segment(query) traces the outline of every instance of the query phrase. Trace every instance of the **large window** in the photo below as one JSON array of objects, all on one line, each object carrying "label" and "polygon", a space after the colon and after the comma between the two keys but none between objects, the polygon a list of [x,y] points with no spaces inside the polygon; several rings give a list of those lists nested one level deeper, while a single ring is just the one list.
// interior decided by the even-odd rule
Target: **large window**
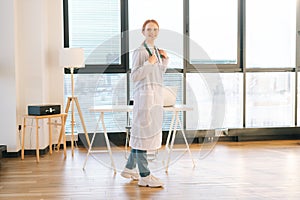
[{"label": "large window", "polygon": [[246,68],[295,68],[296,44],[296,0],[251,0],[246,2]]},{"label": "large window", "polygon": [[[287,127],[300,124],[300,116],[298,111],[296,119],[296,111],[300,110],[299,95],[300,82],[296,75],[296,62],[300,63],[300,57],[295,54],[300,51],[296,43],[298,29],[296,16],[300,8],[297,4],[298,0],[165,0],[121,0],[64,0],[68,14],[66,30],[68,35],[65,39],[65,46],[74,47],[81,47],[85,48],[86,68],[76,71],[75,80],[75,92],[78,97],[89,132],[94,131],[96,116],[87,109],[93,105],[116,104],[127,104],[128,100],[132,98],[133,84],[130,80],[130,75],[132,52],[142,44],[144,38],[141,32],[142,26],[146,19],[156,19],[160,26],[160,33],[156,43],[158,47],[166,50],[170,58],[169,68],[165,76],[165,85],[179,87],[177,99],[177,103],[192,105],[195,109],[180,116],[189,130],[205,130],[219,128]],[[124,131],[127,117],[123,114],[110,113],[106,117],[109,132],[117,132]],[[65,98],[70,94],[70,75],[65,73]],[[168,130],[171,117],[165,114],[163,129]],[[79,117],[76,112],[77,130],[82,133]]]}]

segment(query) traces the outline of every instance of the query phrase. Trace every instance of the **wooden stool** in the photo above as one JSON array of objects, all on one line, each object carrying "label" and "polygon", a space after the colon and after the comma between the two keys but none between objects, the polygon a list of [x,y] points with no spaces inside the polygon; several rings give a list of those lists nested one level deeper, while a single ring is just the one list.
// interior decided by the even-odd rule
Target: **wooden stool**
[{"label": "wooden stool", "polygon": [[[24,157],[24,152],[25,134],[27,125],[26,124],[26,120],[28,119],[35,120],[36,136],[36,152],[37,162],[39,162],[39,132],[38,134],[39,127],[39,123],[38,123],[40,119],[48,119],[49,135],[49,150],[51,155],[52,153],[52,126],[53,124],[57,125],[61,125],[61,128],[60,135],[63,135],[64,151],[64,155],[66,158],[66,138],[65,134],[63,134],[65,131],[65,121],[67,114],[65,113],[60,113],[62,114],[45,115],[39,116],[25,115],[23,118],[23,122],[22,141],[22,145],[21,158],[23,161]],[[51,123],[51,119],[53,118],[61,118],[61,124],[53,123]]]}]

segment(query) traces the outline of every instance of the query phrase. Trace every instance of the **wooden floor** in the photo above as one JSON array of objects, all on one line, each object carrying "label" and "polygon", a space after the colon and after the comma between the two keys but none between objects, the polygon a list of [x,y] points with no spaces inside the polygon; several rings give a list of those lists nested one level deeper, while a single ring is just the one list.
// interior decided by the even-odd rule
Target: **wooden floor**
[{"label": "wooden floor", "polygon": [[115,176],[110,166],[108,153],[95,153],[88,158],[86,169],[82,169],[86,154],[86,148],[77,148],[73,158],[69,148],[67,159],[63,159],[63,151],[55,152],[51,155],[47,154],[40,157],[40,163],[36,164],[35,155],[25,155],[25,161],[18,158],[5,158],[0,160],[0,199],[31,199],[76,199],[80,200],[93,199],[202,199],[279,199],[300,199],[300,140],[288,141],[240,142],[221,142],[202,145],[192,144],[192,151],[197,166],[193,168],[191,160],[187,153],[183,154],[183,151],[177,150],[172,155],[172,162],[169,168],[169,172],[165,173],[164,162],[165,151],[160,150],[155,160],[150,162],[150,167],[154,175],[160,178],[165,184],[164,188],[153,188],[139,187],[136,182],[121,177],[120,172],[126,162],[123,149],[114,147],[113,155],[118,172]]}]

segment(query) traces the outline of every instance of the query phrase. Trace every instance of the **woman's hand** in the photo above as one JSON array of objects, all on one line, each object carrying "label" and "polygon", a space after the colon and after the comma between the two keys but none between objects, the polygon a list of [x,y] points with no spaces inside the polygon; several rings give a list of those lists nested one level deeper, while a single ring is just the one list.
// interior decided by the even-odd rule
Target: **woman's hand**
[{"label": "woman's hand", "polygon": [[159,54],[164,58],[168,58],[168,56],[166,52],[166,51],[159,49]]},{"label": "woman's hand", "polygon": [[155,64],[157,62],[157,58],[153,52],[152,56],[149,57],[148,62],[151,64]]}]

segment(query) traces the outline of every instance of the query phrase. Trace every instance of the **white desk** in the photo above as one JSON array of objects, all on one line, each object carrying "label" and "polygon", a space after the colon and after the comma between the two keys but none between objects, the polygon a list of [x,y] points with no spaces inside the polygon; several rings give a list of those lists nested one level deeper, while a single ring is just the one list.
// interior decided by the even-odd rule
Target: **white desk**
[{"label": "white desk", "polygon": [[92,112],[99,112],[100,114],[99,118],[98,118],[96,126],[87,154],[83,167],[84,170],[85,168],[89,154],[91,153],[104,152],[101,150],[92,150],[92,146],[95,138],[96,133],[98,129],[100,121],[101,121],[102,126],[106,143],[108,151],[110,156],[111,162],[111,164],[114,170],[114,173],[116,173],[116,169],[112,155],[112,153],[110,145],[104,120],[104,113],[107,112],[127,112],[127,113],[132,111],[132,106],[124,105],[105,105],[101,106],[96,106],[89,109],[91,113]]},{"label": "white desk", "polygon": [[[106,143],[109,154],[110,155],[111,163],[115,173],[116,173],[116,170],[113,158],[109,140],[107,135],[107,131],[105,126],[104,117],[104,113],[107,112],[128,112],[126,113],[132,112],[133,106],[123,105],[105,105],[101,106],[97,106],[89,108],[90,112],[96,112],[100,113],[100,115],[97,121],[96,127],[91,141],[83,167],[83,169],[85,168],[89,154],[95,152],[104,152],[100,150],[92,150],[92,147],[96,133],[98,129],[100,121],[101,121],[102,126]],[[168,155],[166,167],[166,171],[168,170],[168,166],[170,161],[170,157],[172,152],[178,125],[179,125],[186,145],[188,151],[190,155],[193,162],[193,165],[195,165],[189,147],[189,145],[186,139],[182,124],[179,117],[179,112],[188,111],[192,110],[192,107],[191,107],[184,105],[174,105],[176,106],[168,107],[164,107],[164,111],[169,112],[173,112],[172,118],[166,143],[166,149],[168,153]],[[172,140],[169,149],[169,145],[171,136],[172,134]]]}]

